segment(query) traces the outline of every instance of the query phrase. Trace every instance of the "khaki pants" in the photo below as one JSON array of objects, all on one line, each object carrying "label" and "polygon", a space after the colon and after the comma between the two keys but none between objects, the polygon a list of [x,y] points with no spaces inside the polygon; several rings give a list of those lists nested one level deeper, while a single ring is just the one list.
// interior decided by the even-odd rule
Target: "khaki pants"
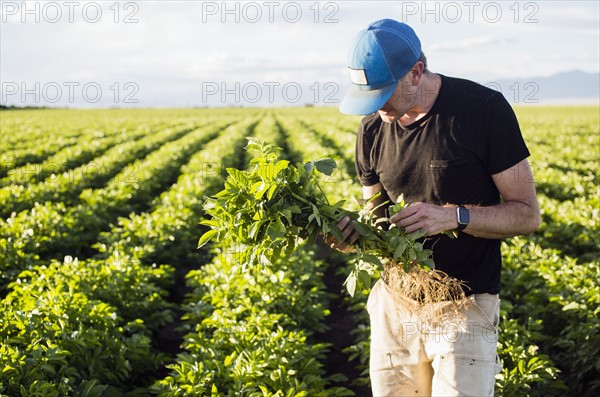
[{"label": "khaki pants", "polygon": [[433,396],[437,397],[446,396],[493,396],[494,391],[495,375],[500,372],[501,366],[497,353],[499,310],[499,295],[479,294],[470,297],[467,305],[458,311],[451,309],[452,303],[446,302],[436,304],[444,315],[443,320],[434,325],[422,323],[411,309],[415,301],[406,300],[406,306],[395,303],[384,282],[380,279],[371,291],[367,304],[371,325],[370,372],[373,393],[375,397]]}]

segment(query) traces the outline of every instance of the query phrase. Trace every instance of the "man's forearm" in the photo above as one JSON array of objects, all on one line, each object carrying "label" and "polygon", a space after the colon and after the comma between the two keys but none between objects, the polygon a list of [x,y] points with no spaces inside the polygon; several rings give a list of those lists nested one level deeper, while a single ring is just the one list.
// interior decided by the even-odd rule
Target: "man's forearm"
[{"label": "man's forearm", "polygon": [[487,207],[469,207],[470,211],[470,224],[462,231],[477,237],[493,239],[501,239],[511,237],[518,235],[525,235],[530,234],[538,228],[540,223],[540,217],[537,205],[518,201],[508,201],[498,205]]}]

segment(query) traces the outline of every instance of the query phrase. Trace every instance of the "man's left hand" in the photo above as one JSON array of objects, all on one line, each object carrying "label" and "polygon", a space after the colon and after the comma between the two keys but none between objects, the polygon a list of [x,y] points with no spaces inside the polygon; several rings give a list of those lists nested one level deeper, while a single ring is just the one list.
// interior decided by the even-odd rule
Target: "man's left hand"
[{"label": "man's left hand", "polygon": [[424,230],[427,236],[435,235],[450,230],[456,229],[458,226],[456,215],[456,206],[440,206],[421,202],[417,202],[410,205],[397,213],[390,218],[390,222],[405,229],[406,233],[411,233],[420,230]]}]

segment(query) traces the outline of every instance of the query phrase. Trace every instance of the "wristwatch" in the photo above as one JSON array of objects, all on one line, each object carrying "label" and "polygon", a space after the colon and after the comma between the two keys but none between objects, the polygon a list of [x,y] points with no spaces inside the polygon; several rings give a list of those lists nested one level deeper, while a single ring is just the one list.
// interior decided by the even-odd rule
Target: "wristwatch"
[{"label": "wristwatch", "polygon": [[457,210],[456,210],[458,226],[456,230],[461,231],[467,227],[470,222],[470,211],[468,208],[461,206],[457,206]]}]

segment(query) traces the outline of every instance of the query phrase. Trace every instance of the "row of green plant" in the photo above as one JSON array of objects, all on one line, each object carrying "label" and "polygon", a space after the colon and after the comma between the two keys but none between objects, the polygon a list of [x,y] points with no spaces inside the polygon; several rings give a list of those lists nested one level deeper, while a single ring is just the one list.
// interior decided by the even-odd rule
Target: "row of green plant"
[{"label": "row of green plant", "polygon": [[[185,349],[194,351],[194,360],[198,359],[196,349],[209,352],[205,360],[191,362],[187,354],[181,355],[171,367],[173,375],[157,383],[153,389],[155,393],[166,395],[246,395],[258,392],[262,395],[278,391],[277,395],[307,395],[305,391],[324,393],[323,388],[327,381],[316,377],[324,374],[322,367],[314,358],[321,358],[325,351],[322,345],[307,346],[304,330],[296,331],[282,328],[287,317],[278,312],[277,308],[271,308],[272,301],[263,301],[270,295],[285,307],[289,306],[289,286],[282,270],[268,276],[269,283],[280,281],[271,294],[265,288],[265,280],[251,282],[255,287],[253,291],[248,289],[238,268],[229,269],[225,266],[213,267],[207,265],[201,270],[189,273],[189,279],[204,275],[206,282],[189,282],[194,291],[191,295],[188,314],[184,317],[188,331],[203,322],[205,331],[209,330],[227,336],[196,346],[191,342],[200,335],[195,332],[185,337]],[[159,229],[157,234],[176,233],[177,221],[174,226],[171,218],[156,218],[175,210],[189,208],[191,214],[199,217],[197,204],[201,203],[203,196],[214,189],[200,189],[199,181],[209,182],[215,185],[222,185],[223,167],[229,165],[241,166],[240,161],[245,157],[240,144],[247,141],[243,138],[255,130],[263,135],[271,132],[273,118],[265,118],[255,129],[256,123],[247,124],[247,128],[226,132],[216,145],[208,145],[203,161],[191,161],[178,183],[185,191],[173,188],[162,196],[162,204],[152,213],[152,217],[132,215],[128,220],[121,219],[121,226],[129,225],[127,234],[118,233],[124,228],[116,228],[117,234],[127,238],[120,240],[145,257],[144,251],[156,249],[156,240],[150,239],[150,244],[143,244],[144,250],[138,249],[144,233],[136,231],[134,226],[140,222],[153,225]],[[269,308],[258,317],[249,316],[241,323],[224,309],[230,307],[232,301],[245,302],[246,307],[256,311],[259,299]],[[308,282],[317,282],[320,274],[305,269],[303,273],[313,273],[309,280],[302,280],[295,293],[302,300],[293,304],[296,315],[307,308],[305,304],[323,296],[311,298],[305,294]],[[299,323],[309,329],[323,329],[321,307],[313,317],[305,316]],[[207,300],[217,309],[209,319],[200,316],[208,317],[208,313],[201,312],[198,308],[204,308]],[[194,196],[198,202],[188,202],[189,207],[173,207],[172,199],[192,200]],[[189,223],[189,213],[176,216],[180,222]],[[310,258],[305,258],[303,266],[312,265]],[[260,370],[255,374],[248,366],[255,366]],[[214,158],[221,158],[221,163],[215,165]],[[240,356],[231,351],[233,345]],[[217,377],[212,373],[215,369],[220,373]],[[273,321],[277,323],[277,331],[271,330],[275,325]],[[268,378],[267,373],[271,367],[273,371]],[[301,375],[305,377],[304,381],[298,380]],[[172,246],[167,252],[175,252]],[[207,286],[212,290],[206,294]],[[299,358],[289,360],[292,355]],[[236,317],[244,310],[238,310]]]},{"label": "row of green plant", "polygon": [[172,268],[167,266],[143,266],[136,260],[116,252],[105,260],[80,261],[68,256],[61,262],[54,261],[49,265],[36,266],[21,273],[9,286],[10,293],[1,302],[0,320],[0,396],[20,397],[99,396],[146,396],[148,379],[167,358],[151,345],[152,332],[173,320],[170,305],[165,299],[167,289],[172,281]]},{"label": "row of green plant", "polygon": [[[560,251],[543,247],[525,238],[515,238],[503,244],[504,267],[503,272],[503,297],[509,308],[510,321],[527,326],[540,349],[539,354],[550,357],[561,370],[560,382],[551,382],[550,377],[540,378],[536,395],[565,395],[560,383],[568,385],[568,389],[573,395],[582,396],[593,395],[600,390],[600,363],[597,358],[600,353],[600,299],[597,276],[600,272],[600,262],[583,263],[564,255]],[[505,337],[511,337],[510,332],[504,330]]]},{"label": "row of green plant", "polygon": [[137,140],[135,136],[123,143],[113,147],[101,155],[82,165],[55,175],[39,182],[32,182],[24,184],[12,184],[0,188],[0,202],[1,206],[0,215],[5,216],[32,208],[36,202],[43,203],[50,201],[55,202],[59,201],[68,206],[74,205],[79,198],[79,194],[85,189],[100,187],[112,178],[115,178],[121,171],[121,177],[117,181],[124,184],[133,183],[136,179],[137,170],[132,168],[128,174],[122,173],[122,168],[138,159],[146,156],[169,142],[179,140],[195,128],[191,126],[179,128],[166,128],[159,132],[155,131],[146,136],[140,135],[141,139]]},{"label": "row of green plant", "polygon": [[183,266],[199,266],[207,261],[206,253],[196,249],[200,228],[197,221],[204,215],[202,206],[205,198],[217,192],[222,186],[225,175],[225,167],[240,166],[240,159],[244,158],[245,137],[253,135],[258,119],[249,118],[229,126],[215,139],[208,143],[183,166],[177,182],[168,190],[153,199],[152,208],[140,213],[132,213],[127,217],[120,217],[111,230],[102,232],[95,247],[101,252],[111,252],[116,249],[121,249],[145,263],[171,263]]},{"label": "row of green plant", "polygon": [[[77,122],[77,117],[72,116],[67,119],[62,119],[53,112],[16,111],[13,115],[4,113],[0,119],[0,126],[3,133],[2,138],[2,147],[0,151],[0,177],[6,176],[9,170],[30,163],[37,163],[43,161],[63,148],[80,143],[79,136],[89,130],[94,129],[88,119],[84,122]],[[54,139],[47,139],[50,135]],[[98,135],[103,136],[100,130]]]},{"label": "row of green plant", "polygon": [[[594,396],[599,392],[600,362],[598,358],[598,320],[600,297],[600,287],[597,276],[600,268],[600,187],[600,169],[597,148],[600,143],[600,120],[597,107],[559,108],[551,111],[531,110],[537,117],[525,118],[526,137],[535,142],[531,147],[533,168],[542,212],[542,225],[530,238],[513,240],[506,255],[513,258],[507,265],[517,269],[510,283],[515,294],[512,302],[515,307],[513,317],[522,321],[531,318],[541,319],[540,350],[551,357],[561,371],[560,377],[566,384],[571,396]],[[510,251],[520,252],[516,258]]]},{"label": "row of green plant", "polygon": [[[187,134],[164,140],[168,149],[158,150],[160,143],[133,158],[145,157],[134,174],[137,184],[119,184],[117,177],[132,176],[132,166],[71,194],[68,186],[49,201],[0,221],[1,278],[0,296],[5,296],[6,313],[0,335],[10,335],[10,344],[3,339],[0,348],[10,365],[2,384],[7,395],[116,395],[120,393],[148,393],[147,386],[168,360],[153,347],[156,330],[172,322],[164,295],[173,289],[173,273],[208,261],[205,253],[191,249],[201,231],[195,224],[202,216],[203,197],[216,191],[223,179],[223,165],[241,166],[242,135],[252,134],[280,145],[293,163],[330,155],[346,166],[321,179],[321,187],[332,202],[361,196],[352,172],[354,130],[358,123],[326,109],[287,110],[270,113],[253,129],[251,121],[237,124],[218,134],[216,125],[203,128],[208,135],[189,140],[181,156],[177,147]],[[504,396],[592,396],[598,392],[598,271],[598,170],[594,149],[598,144],[597,107],[572,114],[561,109],[529,109],[518,115],[529,147],[543,215],[543,226],[531,237],[512,240],[503,245],[502,303],[499,352],[505,368],[497,378],[497,394]],[[246,382],[264,380],[267,390],[252,389],[257,395],[276,393],[277,383],[266,375],[277,362],[282,385],[291,377],[283,373],[293,365],[262,354],[267,351],[307,351],[319,365],[307,365],[305,373],[320,374],[305,385],[341,381],[337,377],[327,379],[322,367],[324,351],[306,323],[302,326],[304,312],[285,306],[291,312],[265,311],[257,321],[234,309],[237,294],[248,300],[268,297],[279,276],[256,279],[248,295],[236,290],[218,292],[227,298],[216,303],[208,298],[211,274],[216,278],[250,277],[231,262],[232,252],[224,252],[202,270],[190,273],[190,285],[195,291],[188,303],[186,328],[191,338],[183,360],[175,363],[170,376],[155,384],[154,393],[185,393],[195,386],[205,394],[225,394]],[[90,123],[98,124],[99,140],[103,128],[132,125],[133,121],[149,120],[151,125],[191,125],[211,119],[223,126],[227,124],[226,112],[199,110],[79,112],[71,130],[64,120],[69,111],[19,111],[1,120],[3,133],[8,125],[17,133],[27,133],[29,138],[20,140],[11,133],[6,153],[34,153],[26,161],[19,157],[10,164],[49,161],[79,138],[90,137]],[[118,262],[150,282],[154,296],[138,296],[138,303],[157,301],[158,319],[133,305],[131,311],[109,299],[132,288],[123,279],[105,290],[102,281],[118,273],[106,270]],[[368,385],[369,320],[364,306],[366,294],[346,298],[346,307],[356,309],[354,334],[357,342],[345,350],[350,357],[355,357],[363,376],[343,384]],[[293,334],[290,344],[270,344],[250,359],[234,348],[237,343],[246,346],[263,346],[250,334],[269,335],[259,325],[289,324],[277,336]],[[105,277],[67,283],[84,266]],[[55,133],[54,144],[41,149],[27,142]],[[79,326],[86,338],[75,344],[64,336]],[[128,361],[132,368],[118,371],[113,379],[102,371]],[[227,353],[214,353],[200,341],[218,343]],[[50,261],[66,255],[97,259],[81,261]],[[54,320],[67,331],[57,334],[49,324]],[[23,336],[38,331],[46,337],[34,340]],[[106,341],[87,328],[106,330]],[[347,277],[354,264],[348,263],[339,269]],[[153,267],[151,263],[171,263],[175,269]],[[49,386],[43,382],[57,382],[59,373],[66,384]],[[39,287],[45,278],[60,287]],[[86,363],[95,353],[98,358],[92,368]],[[328,266],[318,264],[318,280]],[[318,304],[326,312],[328,298]],[[260,114],[255,110],[245,110],[250,117]],[[63,297],[75,296],[71,306]],[[180,175],[177,183],[158,197]],[[231,271],[221,276],[219,266]],[[237,320],[247,322],[236,330]],[[72,320],[79,314],[84,324]],[[266,362],[269,371],[259,371]],[[267,299],[266,308],[276,301]],[[119,259],[111,254],[121,250]],[[234,342],[228,341],[229,329]]]},{"label": "row of green plant", "polygon": [[[241,151],[236,149],[256,123],[250,121],[225,129],[221,135],[204,146],[183,168],[177,183],[157,199],[154,211],[122,219],[121,225],[126,224],[125,219],[149,221],[153,219],[158,230],[144,241],[132,239],[118,226],[104,236],[115,234],[109,251],[104,250],[96,259],[83,263],[67,258],[64,264],[54,263],[48,267],[35,268],[34,272],[25,272],[8,288],[12,290],[3,303],[12,307],[20,307],[25,320],[16,324],[27,328],[19,330],[19,337],[12,337],[14,330],[5,329],[7,338],[2,340],[2,348],[6,350],[6,369],[2,382],[3,391],[10,395],[33,396],[57,396],[68,395],[97,396],[148,395],[148,386],[157,372],[169,360],[166,355],[156,350],[156,344],[152,339],[160,328],[173,322],[173,305],[165,300],[172,288],[174,267],[140,263],[149,259],[139,251],[149,249],[148,255],[166,249],[165,255],[177,253],[182,247],[177,244],[165,244],[164,240],[171,242],[180,237],[186,250],[191,249],[185,240],[190,238],[197,242],[197,234],[178,236],[178,229],[188,233],[202,210],[188,201],[191,197],[202,202],[202,194],[222,184],[220,172],[213,169],[204,179],[198,178],[199,173],[206,172],[205,165],[214,163],[217,159],[234,162]],[[58,287],[50,290],[29,285],[30,277]],[[51,307],[44,302],[58,299],[59,295],[62,301]],[[55,347],[58,353],[39,354]],[[137,237],[144,238],[145,230],[138,230]],[[101,314],[96,313],[96,307],[103,309]],[[90,314],[81,315],[76,308]],[[220,158],[229,150],[229,157]],[[23,291],[18,288],[22,285],[28,285]],[[40,347],[39,337],[45,339]],[[16,323],[10,318],[6,324]],[[174,258],[173,263],[178,263],[180,258]],[[52,324],[58,317],[59,325]],[[14,316],[14,310],[6,315]],[[43,328],[41,322],[49,323]],[[70,295],[78,299],[69,300]],[[67,286],[63,279],[69,279]]]},{"label": "row of green plant", "polygon": [[189,295],[184,320],[188,333],[184,339],[184,353],[179,354],[175,363],[168,366],[171,370],[170,375],[156,383],[152,390],[160,396],[287,396],[335,396],[354,395],[347,388],[329,387],[331,382],[343,380],[342,375],[327,375],[323,367],[327,346],[312,339],[314,332],[324,331],[323,320],[327,312],[327,297],[322,279],[323,263],[315,260],[313,251],[299,250],[288,260],[273,263],[271,267],[253,271],[242,268],[236,248],[233,246],[217,253],[212,263],[188,274],[188,284],[194,291]]},{"label": "row of green plant", "polygon": [[[341,141],[335,147],[327,146],[323,143],[327,141],[322,134],[317,134],[315,130],[313,129],[300,119],[294,118],[282,118],[281,125],[285,132],[293,138],[289,139],[289,150],[294,153],[304,161],[325,157],[334,159],[338,165],[331,175],[321,175],[320,185],[330,201],[335,202],[342,200],[346,201],[345,207],[354,210],[362,208],[357,199],[362,198],[362,191],[356,179],[352,177],[355,168],[346,166],[350,161],[354,164],[354,160],[347,159],[348,152],[342,152],[343,144],[346,140]],[[351,135],[347,132],[342,134],[347,135]]]},{"label": "row of green plant", "polygon": [[[135,131],[139,127],[152,131],[164,126],[194,122],[199,117],[187,112],[152,110],[140,110],[133,112],[126,110],[74,110],[54,109],[52,110],[19,110],[9,113],[4,113],[0,119],[0,129],[2,133],[2,145],[0,149],[0,177],[4,178],[12,170],[19,167],[26,166],[26,170],[33,169],[60,151],[71,146],[85,147],[92,141],[127,131]],[[210,114],[206,114],[202,119],[210,118]]]},{"label": "row of green plant", "polygon": [[[149,133],[148,126],[139,126],[136,128],[132,126],[128,129],[118,130],[114,130],[109,133],[98,135],[97,131],[92,129],[88,132],[77,137],[72,138],[73,143],[62,148],[58,151],[41,162],[35,163],[28,163],[22,166],[6,170],[8,175],[0,180],[0,186],[5,186],[13,184],[22,185],[34,182],[39,182],[54,175],[55,178],[68,170],[90,162],[110,148],[129,140],[135,140]],[[6,168],[10,167],[7,163]],[[51,144],[51,141],[46,144]]]},{"label": "row of green plant", "polygon": [[97,241],[98,234],[113,220],[134,211],[143,211],[150,205],[153,198],[175,181],[180,172],[180,167],[185,164],[192,154],[219,134],[224,124],[218,126],[209,125],[186,134],[181,138],[167,143],[141,160],[137,160],[124,168],[101,189],[86,189],[81,193],[75,206],[69,207],[60,202],[47,202],[42,205],[36,204],[32,210],[14,214],[6,220],[0,220],[0,248],[6,256],[0,267],[2,282],[0,289],[17,274],[29,266],[37,264],[40,260],[59,259],[66,254],[79,257],[91,254],[91,245]]},{"label": "row of green plant", "polygon": [[[322,114],[318,118],[303,110],[296,110],[293,117],[278,117],[278,125],[285,137],[290,137],[283,142],[273,140],[279,145],[284,145],[287,149],[282,155],[288,158],[310,160],[325,156],[337,159],[345,157],[346,161],[337,161],[343,165],[338,166],[331,176],[321,175],[320,185],[324,192],[331,202],[345,201],[344,205],[356,211],[362,207],[358,202],[362,195],[361,187],[351,176],[354,170],[344,166],[353,154],[354,149],[348,151],[344,145],[354,141],[355,135],[344,130],[322,127],[318,120],[331,113]],[[365,309],[368,290],[356,290],[354,296],[344,294],[344,307],[338,307],[329,309],[345,312],[350,311],[346,316],[353,317],[352,321],[347,322],[356,324],[355,328],[346,330],[354,337],[354,343],[348,346],[341,351],[349,360],[356,362],[357,371],[361,376],[340,383],[350,388],[364,392],[369,389],[370,383],[368,370],[370,330],[368,314]],[[337,254],[329,254],[328,267],[334,267],[333,273],[339,274],[339,280],[345,280],[354,268],[354,263],[349,261],[348,256]],[[337,140],[335,147],[323,146],[327,139]],[[346,290],[340,283],[334,291],[341,292]],[[345,121],[340,119],[336,116],[335,122]],[[376,280],[377,274],[373,273],[371,277]],[[331,131],[335,131],[337,135],[332,137]]]}]

